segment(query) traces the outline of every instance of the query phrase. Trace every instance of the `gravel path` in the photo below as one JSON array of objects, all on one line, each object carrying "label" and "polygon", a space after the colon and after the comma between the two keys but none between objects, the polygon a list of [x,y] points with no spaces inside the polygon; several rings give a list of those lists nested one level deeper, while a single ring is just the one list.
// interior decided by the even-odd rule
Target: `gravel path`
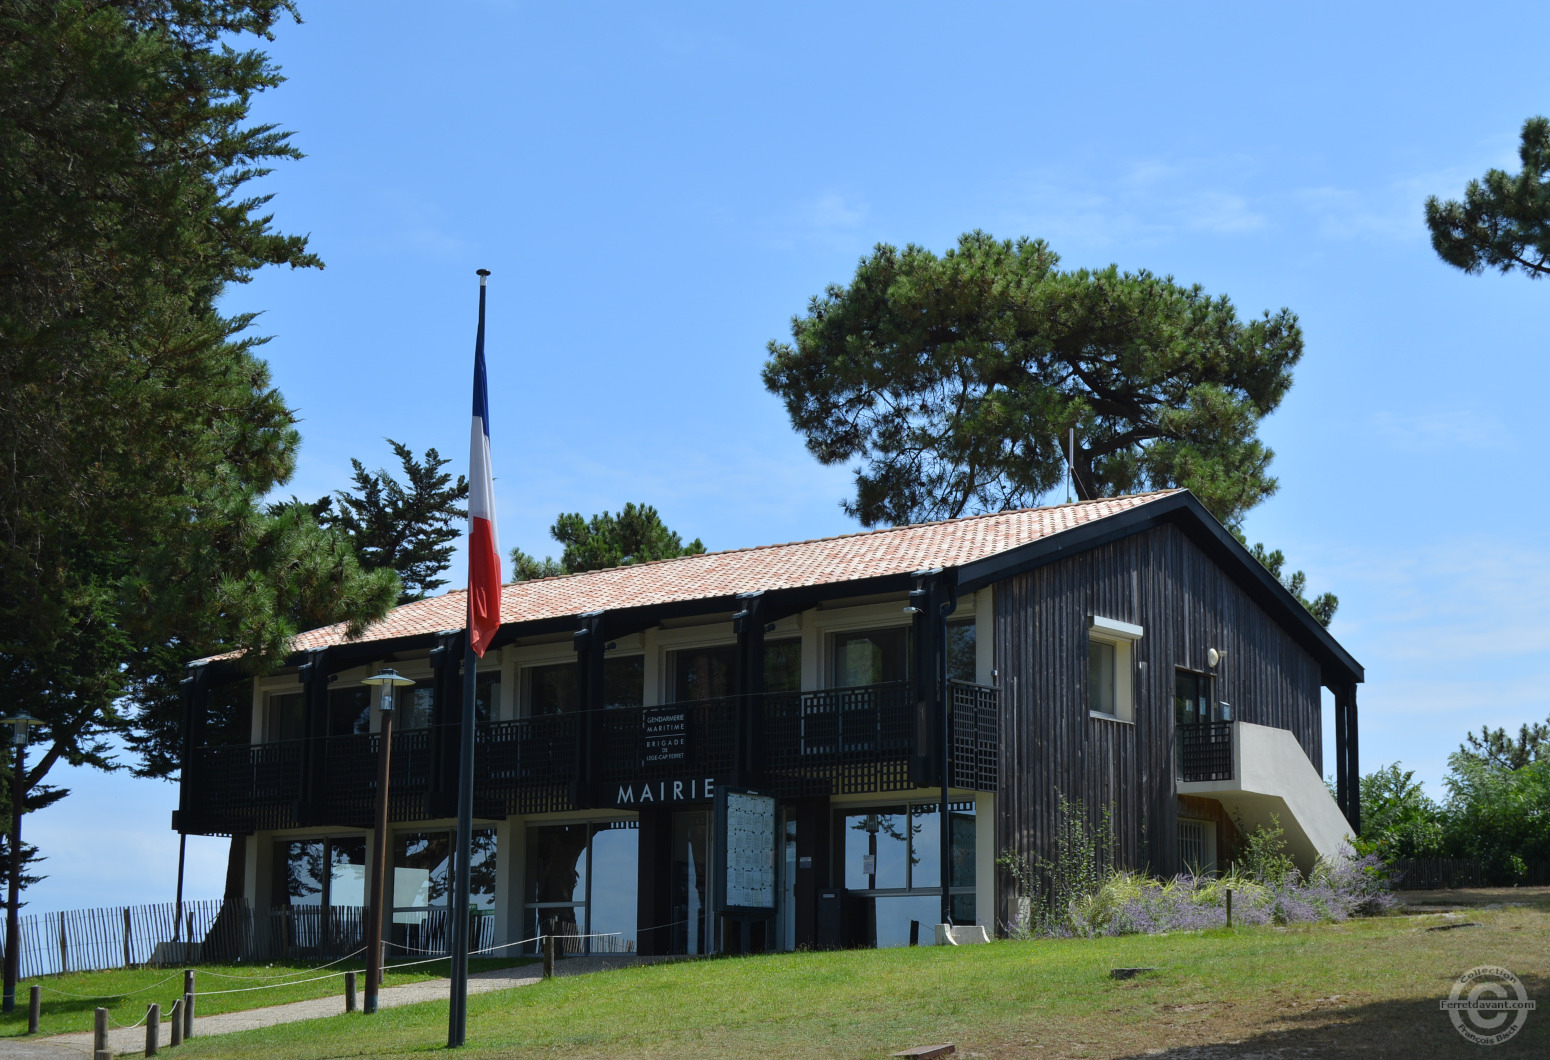
[{"label": "gravel path", "polygon": [[[195,1036],[215,1035],[340,1014],[345,1011],[342,992],[331,997],[208,1016],[199,1016],[196,1002]],[[0,1060],[72,1060],[91,1055],[92,1035],[88,1032],[37,1039],[0,1039]],[[525,986],[541,981],[541,966],[537,964],[470,974],[469,993],[474,994]],[[378,996],[380,1008],[448,999],[450,979],[436,979],[383,989]],[[565,976],[651,963],[657,958],[634,956],[569,957],[556,963],[556,975]],[[144,1026],[109,1029],[109,1046],[115,1054],[142,1054],[145,1042]],[[164,1012],[160,1041],[162,1046],[170,1045],[170,1025]]]}]

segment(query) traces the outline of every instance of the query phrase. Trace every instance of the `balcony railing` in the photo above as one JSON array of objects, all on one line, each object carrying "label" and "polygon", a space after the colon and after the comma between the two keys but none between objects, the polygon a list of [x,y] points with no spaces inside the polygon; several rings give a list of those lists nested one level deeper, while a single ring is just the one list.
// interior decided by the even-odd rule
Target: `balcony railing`
[{"label": "balcony railing", "polygon": [[1180,780],[1189,783],[1228,780],[1233,779],[1233,721],[1220,721],[1177,726]]},{"label": "balcony railing", "polygon": [[[475,735],[475,813],[483,818],[556,811],[591,805],[617,786],[693,778],[745,783],[787,798],[911,789],[925,782],[930,772],[929,746],[920,746],[914,686],[903,683],[726,698],[651,707],[629,707],[478,723]],[[307,825],[369,826],[375,804],[378,734],[327,737],[309,750],[305,741],[196,749],[185,783],[191,785],[182,827],[196,833],[229,834]],[[444,742],[456,740],[457,726],[394,732],[390,816],[395,822],[445,816],[450,778],[439,776],[437,761],[456,763]],[[995,790],[999,749],[996,689],[953,682],[949,694],[954,787]],[[316,790],[304,804],[304,774],[311,768]]]}]

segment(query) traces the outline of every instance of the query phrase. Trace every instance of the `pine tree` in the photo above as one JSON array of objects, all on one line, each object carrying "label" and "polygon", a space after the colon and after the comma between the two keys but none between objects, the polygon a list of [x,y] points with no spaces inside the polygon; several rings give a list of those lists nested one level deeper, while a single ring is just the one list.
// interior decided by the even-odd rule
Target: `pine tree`
[{"label": "pine tree", "polygon": [[560,513],[550,530],[550,536],[565,547],[559,561],[547,556],[541,561],[517,548],[511,554],[514,582],[704,553],[706,549],[700,538],[684,544],[680,535],[666,527],[656,509],[650,505],[627,502],[617,516],[605,511],[588,520],[579,513]]},{"label": "pine tree", "polygon": [[352,459],[354,489],[320,499],[312,508],[321,524],[345,534],[353,544],[358,562],[366,569],[385,568],[395,570],[403,586],[399,604],[421,599],[447,583],[438,576],[449,567],[468,512],[458,504],[468,499],[468,481],[460,474],[454,483],[450,474],[441,470],[449,461],[430,447],[421,462],[407,446],[388,438],[388,443],[400,461],[405,483],[398,482],[385,468],[369,474],[359,459]]},{"label": "pine tree", "polygon": [[245,190],[269,162],[300,157],[283,131],[247,120],[254,97],[282,81],[263,51],[239,49],[244,36],[264,37],[293,7],[285,0],[137,0],[133,2],[12,0],[0,26],[0,347],[0,700],[43,719],[25,781],[30,808],[65,794],[44,781],[57,762],[117,769],[116,742],[126,738],[140,753],[140,769],[161,774],[175,768],[178,681],[189,658],[234,648],[259,670],[281,654],[298,628],[341,620],[358,629],[389,607],[399,592],[393,573],[362,571],[345,539],[320,528],[305,509],[266,512],[260,499],[291,476],[300,437],[248,330],[252,316],[223,317],[216,307],[222,291],[266,265],[321,267],[304,238],[275,232],[263,197]]},{"label": "pine tree", "polygon": [[1550,274],[1550,119],[1541,116],[1528,119],[1522,127],[1519,154],[1522,169],[1516,175],[1492,168],[1481,179],[1467,184],[1463,200],[1442,202],[1435,196],[1429,197],[1424,208],[1434,250],[1446,262],[1471,274],[1494,268],[1504,273],[1517,270],[1534,279]]}]

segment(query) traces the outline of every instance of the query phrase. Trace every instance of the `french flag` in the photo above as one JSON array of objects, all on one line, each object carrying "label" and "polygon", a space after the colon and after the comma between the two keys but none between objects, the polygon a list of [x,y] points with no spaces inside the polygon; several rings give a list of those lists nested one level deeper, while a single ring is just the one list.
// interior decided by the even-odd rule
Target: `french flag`
[{"label": "french flag", "polygon": [[484,348],[486,290],[489,271],[480,269],[479,311],[474,370],[469,488],[468,629],[472,650],[482,659],[501,622],[501,598],[502,580],[496,528],[490,448],[487,382]]}]

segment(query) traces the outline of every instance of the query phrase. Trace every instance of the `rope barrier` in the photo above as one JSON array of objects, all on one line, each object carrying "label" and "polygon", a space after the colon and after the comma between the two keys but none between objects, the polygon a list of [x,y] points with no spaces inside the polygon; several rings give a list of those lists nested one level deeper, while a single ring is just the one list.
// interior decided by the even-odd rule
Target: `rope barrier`
[{"label": "rope barrier", "polygon": [[66,991],[54,986],[38,984],[41,990],[78,999],[91,1000],[109,1000],[126,998],[155,989],[165,983],[180,976],[182,972],[178,972],[149,986],[110,995],[81,995]]},{"label": "rope barrier", "polygon": [[254,981],[286,978],[330,967],[351,959],[364,953],[367,947],[363,946],[350,953],[337,959],[312,968],[302,969],[270,976],[249,976],[218,972],[206,969],[200,969],[199,974],[237,980],[250,980]]}]

